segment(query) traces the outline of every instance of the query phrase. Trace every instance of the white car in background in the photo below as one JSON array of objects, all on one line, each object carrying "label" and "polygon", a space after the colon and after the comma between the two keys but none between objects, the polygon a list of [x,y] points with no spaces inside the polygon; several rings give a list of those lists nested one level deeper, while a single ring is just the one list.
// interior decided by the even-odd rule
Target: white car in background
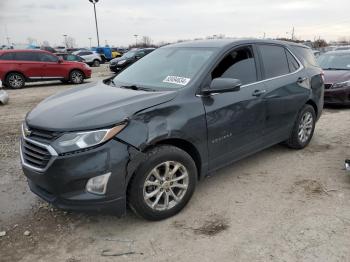
[{"label": "white car in background", "polygon": [[90,66],[99,67],[103,60],[102,61],[101,55],[93,51],[84,50],[80,50],[80,51],[73,52],[72,54],[77,55],[81,57],[86,61],[84,62],[90,65]]}]

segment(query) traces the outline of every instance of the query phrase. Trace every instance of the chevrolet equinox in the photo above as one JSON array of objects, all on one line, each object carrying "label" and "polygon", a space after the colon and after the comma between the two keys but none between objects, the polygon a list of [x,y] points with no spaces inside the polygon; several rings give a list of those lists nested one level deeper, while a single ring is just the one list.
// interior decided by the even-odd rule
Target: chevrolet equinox
[{"label": "chevrolet equinox", "polygon": [[290,148],[301,149],[307,146],[312,138],[316,122],[320,117],[323,106],[324,83],[322,70],[317,65],[311,49],[302,45],[278,41],[225,39],[187,42],[162,47],[141,59],[113,78],[68,90],[47,98],[27,114],[22,127],[21,152],[21,162],[31,190],[45,200],[63,209],[112,212],[119,216],[125,213],[127,204],[139,215],[148,220],[161,220],[174,215],[184,208],[193,194],[198,180],[218,169],[261,150],[282,142]]}]

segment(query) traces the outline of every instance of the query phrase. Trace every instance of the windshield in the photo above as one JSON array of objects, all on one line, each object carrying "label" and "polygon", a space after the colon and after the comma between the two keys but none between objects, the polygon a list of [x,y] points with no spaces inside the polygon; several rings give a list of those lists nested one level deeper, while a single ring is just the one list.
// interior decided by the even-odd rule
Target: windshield
[{"label": "windshield", "polygon": [[342,54],[326,54],[322,55],[318,58],[318,62],[319,64],[324,70],[329,69],[348,70],[350,70],[350,53],[348,54],[340,53]]},{"label": "windshield", "polygon": [[154,51],[123,71],[114,78],[113,82],[117,85],[132,85],[145,87],[149,87],[156,90],[176,89],[181,88],[189,84],[191,80],[199,71],[208,60],[215,50],[214,48],[172,48],[161,48]]},{"label": "windshield", "polygon": [[135,57],[136,51],[130,51],[126,53],[121,57],[126,58],[132,58],[134,55]]}]

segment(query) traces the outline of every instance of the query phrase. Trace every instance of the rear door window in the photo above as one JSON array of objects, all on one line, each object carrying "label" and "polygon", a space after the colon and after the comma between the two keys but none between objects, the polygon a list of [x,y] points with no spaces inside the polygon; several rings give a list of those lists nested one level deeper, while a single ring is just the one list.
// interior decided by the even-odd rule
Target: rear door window
[{"label": "rear door window", "polygon": [[213,71],[211,75],[213,79],[222,77],[223,78],[229,78],[236,79],[240,80],[243,85],[255,82],[257,81],[257,73],[254,55],[253,51],[251,46],[247,46],[243,47],[240,47],[236,49],[223,58],[216,68]]},{"label": "rear door window", "polygon": [[37,53],[35,52],[19,52],[15,53],[15,57],[14,55],[15,60],[20,61],[40,61]]},{"label": "rear door window", "polygon": [[42,54],[38,54],[41,62],[58,62],[58,60],[56,56],[44,53],[40,53]]},{"label": "rear door window", "polygon": [[290,73],[289,65],[288,62],[284,47],[273,45],[258,45],[262,61],[265,77],[265,79],[276,77]]}]

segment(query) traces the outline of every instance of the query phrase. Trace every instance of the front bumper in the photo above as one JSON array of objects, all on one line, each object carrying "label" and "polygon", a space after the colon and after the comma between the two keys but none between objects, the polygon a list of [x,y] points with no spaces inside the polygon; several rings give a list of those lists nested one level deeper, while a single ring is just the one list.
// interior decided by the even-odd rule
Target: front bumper
[{"label": "front bumper", "polygon": [[109,67],[112,72],[118,73],[124,69],[124,67],[119,66],[116,64],[110,64],[110,65]]},{"label": "front bumper", "polygon": [[333,105],[331,104],[338,105],[350,105],[350,87],[346,87],[344,88],[330,89],[326,89],[324,93],[324,103],[326,104]]},{"label": "front bumper", "polygon": [[[33,169],[25,162],[25,158],[21,156],[23,172],[28,179],[30,190],[46,201],[60,208],[68,210],[89,211],[96,211],[114,214],[120,216],[124,214],[126,210],[126,187],[127,167],[129,160],[128,146],[115,140],[111,140],[106,143],[96,148],[82,152],[59,155],[55,156],[53,160],[49,162],[48,166],[42,171]],[[87,182],[90,178],[110,172],[111,172],[105,195],[97,195],[87,192],[85,188]],[[23,154],[23,141],[21,144],[21,154]]]},{"label": "front bumper", "polygon": [[85,76],[85,79],[87,79],[91,78],[92,72],[92,70],[90,69],[86,69],[84,72]]}]

